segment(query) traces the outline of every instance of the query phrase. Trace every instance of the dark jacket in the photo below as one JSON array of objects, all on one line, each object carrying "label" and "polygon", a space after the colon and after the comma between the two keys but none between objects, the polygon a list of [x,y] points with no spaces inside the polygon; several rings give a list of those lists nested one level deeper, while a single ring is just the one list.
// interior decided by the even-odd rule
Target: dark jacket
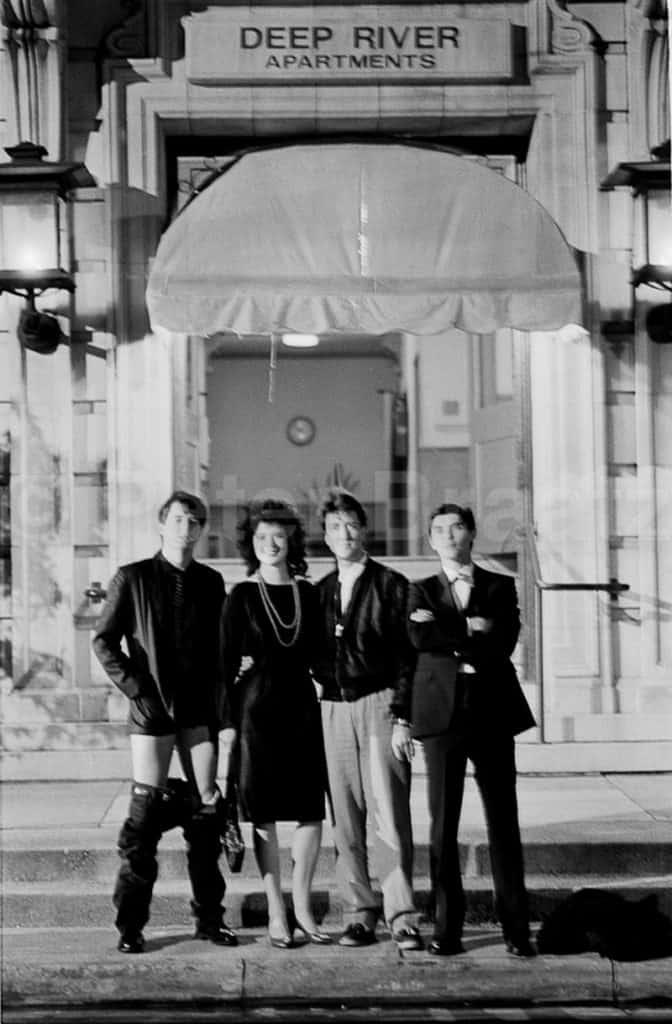
[{"label": "dark jacket", "polygon": [[[392,687],[395,692],[390,709],[393,715],[405,717],[408,709],[415,654],[409,642],[406,627],[406,608],[408,596],[408,582],[404,576],[369,558],[362,573],[355,582],[351,598],[344,616],[339,616],[340,602],[338,572],[333,571],[317,583],[320,618],[320,634],[313,674],[323,688],[323,699],[352,701],[368,694]],[[336,626],[340,621],[342,636],[336,637]]]},{"label": "dark jacket", "polygon": [[[476,720],[486,728],[517,734],[535,725],[534,718],[520,686],[511,658],[521,629],[514,578],[486,570],[475,564],[470,599],[466,612],[457,606],[448,579],[443,573],[412,583],[410,592],[409,614],[420,607],[434,613],[434,621],[423,623],[409,622],[409,636],[419,654],[413,682],[410,717],[415,737],[420,738],[448,731],[456,706],[458,668],[463,663],[469,663],[478,673],[470,683]],[[466,617],[481,616],[493,620],[491,632],[468,635]]]},{"label": "dark jacket", "polygon": [[[166,606],[162,556],[158,553],[155,557],[121,566],[111,581],[93,640],[93,648],[102,666],[113,683],[130,699],[156,694],[157,689],[166,707],[169,701],[172,654],[174,649],[172,609]],[[195,640],[196,662],[193,673],[193,685],[217,693],[222,683],[221,656],[221,622],[225,591],[224,581],[217,571],[194,561],[186,570],[195,605]],[[122,639],[126,645],[126,653],[122,648]]]}]

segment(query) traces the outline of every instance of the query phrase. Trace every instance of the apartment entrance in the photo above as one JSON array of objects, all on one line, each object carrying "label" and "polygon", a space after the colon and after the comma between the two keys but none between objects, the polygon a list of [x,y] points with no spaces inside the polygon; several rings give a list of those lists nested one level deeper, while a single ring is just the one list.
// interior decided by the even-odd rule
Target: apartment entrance
[{"label": "apartment entrance", "polygon": [[357,491],[371,512],[373,545],[381,554],[422,555],[427,512],[438,501],[455,500],[476,506],[484,554],[513,556],[521,517],[518,483],[520,413],[514,361],[514,330],[551,327],[578,316],[579,285],[573,258],[554,222],[515,183],[516,163],[445,152],[435,145],[403,144],[378,138],[268,147],[221,160],[176,218],[161,242],[148,288],[149,308],[156,323],[206,337],[211,451],[210,498],[218,518],[211,537],[211,555],[230,554],[235,506],[268,487],[288,492],[311,522],[318,495],[335,482]]}]

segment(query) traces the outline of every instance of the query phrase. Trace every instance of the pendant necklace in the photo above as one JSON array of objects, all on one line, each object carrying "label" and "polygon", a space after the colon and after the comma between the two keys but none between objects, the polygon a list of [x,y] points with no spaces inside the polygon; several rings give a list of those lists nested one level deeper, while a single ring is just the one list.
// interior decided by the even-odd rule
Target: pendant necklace
[{"label": "pendant necklace", "polygon": [[[295,644],[301,628],[301,605],[297,583],[293,577],[290,581],[294,604],[293,618],[288,622],[283,621],[272,601],[266,582],[258,570],[254,577],[258,584],[263,605],[278,642],[282,647],[289,648]],[[286,642],[280,635],[279,627],[287,631],[293,630],[291,638]]]}]

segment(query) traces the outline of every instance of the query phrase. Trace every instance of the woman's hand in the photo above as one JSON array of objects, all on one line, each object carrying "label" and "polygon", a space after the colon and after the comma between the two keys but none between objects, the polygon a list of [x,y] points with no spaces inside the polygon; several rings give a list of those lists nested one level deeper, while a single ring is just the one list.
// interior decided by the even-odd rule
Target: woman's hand
[{"label": "woman's hand", "polygon": [[219,745],[220,751],[224,757],[229,757],[235,746],[237,735],[236,729],[232,727],[226,727],[219,732]]},{"label": "woman's hand", "polygon": [[394,755],[398,760],[402,761],[406,760],[410,763],[414,755],[414,743],[411,737],[411,732],[410,725],[395,722],[392,733],[391,742],[392,750]]},{"label": "woman's hand", "polygon": [[435,615],[428,609],[419,608],[411,612],[409,616],[410,621],[417,623],[425,623],[435,621]]}]

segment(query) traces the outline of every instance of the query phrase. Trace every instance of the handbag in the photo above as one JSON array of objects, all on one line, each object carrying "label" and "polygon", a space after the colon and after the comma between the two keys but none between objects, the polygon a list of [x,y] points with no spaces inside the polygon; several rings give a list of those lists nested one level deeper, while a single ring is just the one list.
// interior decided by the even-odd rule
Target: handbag
[{"label": "handbag", "polygon": [[239,873],[242,867],[245,851],[245,846],[239,823],[238,810],[237,790],[233,780],[229,779],[226,794],[217,804],[219,829],[224,853],[226,857],[229,868],[232,873]]}]

